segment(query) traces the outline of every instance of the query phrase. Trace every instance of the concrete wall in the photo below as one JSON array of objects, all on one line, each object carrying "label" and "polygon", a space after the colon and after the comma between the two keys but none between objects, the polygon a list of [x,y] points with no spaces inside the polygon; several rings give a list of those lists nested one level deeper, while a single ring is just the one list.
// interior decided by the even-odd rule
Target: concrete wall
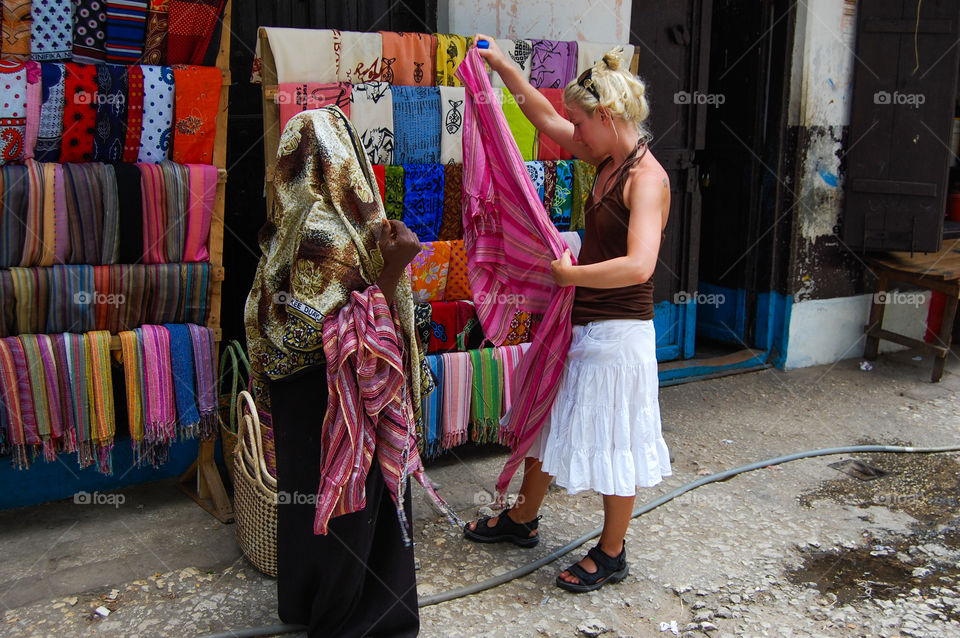
[{"label": "concrete wall", "polygon": [[495,37],[510,38],[515,37],[566,40],[583,40],[597,42],[628,42],[631,10],[631,3],[623,0],[582,0],[575,2],[563,2],[556,0],[441,0],[438,4],[438,30],[470,36],[479,31]]},{"label": "concrete wall", "polygon": [[[789,292],[794,296],[789,329],[789,346],[784,367],[791,368],[830,363],[838,360],[861,356],[875,279],[859,255],[845,248],[840,235],[843,206],[845,152],[851,143],[848,134],[855,63],[856,0],[811,0],[798,4],[788,119],[792,138],[796,140],[796,172],[788,184],[794,190],[794,218],[791,245]],[[916,338],[923,338],[929,305],[929,294],[918,303],[888,305],[884,326]],[[903,349],[891,343],[881,342],[882,351]]]}]

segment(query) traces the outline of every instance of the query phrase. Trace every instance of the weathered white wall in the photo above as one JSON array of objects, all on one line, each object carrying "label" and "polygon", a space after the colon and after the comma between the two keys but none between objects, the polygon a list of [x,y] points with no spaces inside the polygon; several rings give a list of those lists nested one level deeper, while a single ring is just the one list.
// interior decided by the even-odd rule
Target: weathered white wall
[{"label": "weathered white wall", "polygon": [[519,37],[564,40],[583,40],[597,42],[629,42],[631,2],[623,0],[522,0],[441,0],[438,4],[438,30],[467,36],[479,32],[496,37],[507,38]]},{"label": "weathered white wall", "polygon": [[[865,339],[863,329],[868,324],[872,294],[841,298],[804,301],[792,305],[787,357],[784,368],[788,369],[833,363],[837,360],[862,357]],[[891,303],[886,306],[883,324],[884,328],[917,339],[923,339],[926,331],[926,318],[929,310],[930,292],[906,292],[893,299],[903,303]],[[902,346],[881,340],[879,352],[891,352],[906,349]]]}]

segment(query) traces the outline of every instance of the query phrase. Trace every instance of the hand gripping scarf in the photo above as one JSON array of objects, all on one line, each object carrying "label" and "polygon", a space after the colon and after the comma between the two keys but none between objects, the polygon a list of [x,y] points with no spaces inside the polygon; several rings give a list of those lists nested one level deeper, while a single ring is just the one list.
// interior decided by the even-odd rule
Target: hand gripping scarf
[{"label": "hand gripping scarf", "polygon": [[0,165],[20,160],[23,156],[27,103],[27,74],[25,62],[0,61]]},{"label": "hand gripping scarf", "polygon": [[[382,267],[373,233],[385,216],[369,163],[352,126],[338,108],[330,106],[296,115],[287,125],[279,145],[276,178],[277,198],[260,235],[262,255],[246,305],[245,323],[252,368],[260,380],[277,379],[325,361],[322,349],[320,321],[347,303],[349,291],[365,289],[375,282]],[[409,366],[407,373],[413,406],[419,412],[422,389],[429,389],[429,378],[417,342],[414,325],[414,306],[409,278],[403,276],[394,299]],[[290,272],[289,287],[278,288],[281,271]],[[326,184],[330,194],[315,192],[313,184]],[[317,244],[316,237],[330,238]]]},{"label": "hand gripping scarf", "polygon": [[282,131],[289,119],[298,113],[308,110],[321,108],[330,105],[337,105],[349,119],[352,85],[347,83],[284,83],[278,85],[278,92],[275,101],[279,105],[280,130]]},{"label": "hand gripping scarf", "polygon": [[435,78],[436,37],[430,34],[381,31],[382,43],[382,80],[393,85],[416,86],[432,86]]},{"label": "hand gripping scarf", "polygon": [[570,316],[574,294],[574,287],[558,288],[551,276],[550,263],[561,256],[565,246],[543,207],[524,167],[523,161],[495,99],[479,53],[472,49],[458,71],[467,89],[464,143],[464,226],[469,265],[469,276],[478,314],[486,337],[496,345],[503,344],[509,332],[511,321],[518,310],[544,317],[535,335],[535,341],[521,363],[518,376],[525,381],[515,396],[510,410],[501,422],[499,438],[511,447],[513,452],[497,482],[497,492],[501,497],[546,420],[557,392],[571,338]]},{"label": "hand gripping scarf", "polygon": [[169,21],[169,0],[150,0],[149,5],[142,63],[150,65],[162,65],[167,64],[167,56]]},{"label": "hand gripping scarf", "polygon": [[75,62],[92,64],[104,61],[106,57],[106,51],[105,47],[107,22],[106,0],[75,0],[75,16],[73,40],[73,58]]},{"label": "hand gripping scarf", "polygon": [[173,127],[173,143],[171,155],[173,161],[181,164],[194,163],[213,164],[213,155],[217,120],[220,110],[222,71],[216,67],[189,66],[174,68],[175,104],[175,119]]},{"label": "hand gripping scarf", "polygon": [[74,0],[33,0],[31,8],[32,27],[31,32],[31,59],[38,61],[70,60],[72,56],[74,13]]},{"label": "hand gripping scarf", "polygon": [[63,128],[65,85],[66,72],[64,64],[42,64],[41,69],[41,95],[40,120],[37,140],[34,155],[38,161],[55,162],[59,160],[61,140]]}]

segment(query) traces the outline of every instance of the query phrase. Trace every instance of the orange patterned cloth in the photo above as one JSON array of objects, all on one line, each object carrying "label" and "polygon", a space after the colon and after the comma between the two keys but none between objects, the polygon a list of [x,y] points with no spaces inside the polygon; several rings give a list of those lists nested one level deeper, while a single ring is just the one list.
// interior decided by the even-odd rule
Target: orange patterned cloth
[{"label": "orange patterned cloth", "polygon": [[467,256],[464,246],[463,240],[449,242],[450,250],[449,268],[446,287],[443,299],[447,301],[472,300],[472,295],[468,275]]},{"label": "orange patterned cloth", "polygon": [[180,164],[194,163],[212,164],[217,116],[219,112],[222,77],[222,71],[216,67],[178,66],[174,68],[175,102],[175,116],[172,155],[173,161]]},{"label": "orange patterned cloth", "polygon": [[443,301],[448,279],[448,273],[451,251],[449,242],[426,242],[421,245],[421,250],[410,263],[414,302],[419,303]]},{"label": "orange patterned cloth", "polygon": [[3,0],[2,27],[2,59],[6,61],[26,61],[30,59],[31,46],[30,39],[32,26],[31,17],[31,0]]},{"label": "orange patterned cloth", "polygon": [[381,31],[383,63],[382,70],[382,80],[394,85],[419,86],[432,86],[435,78],[435,61],[437,42],[436,37],[431,34]]},{"label": "orange patterned cloth", "polygon": [[137,65],[128,66],[127,131],[123,158],[126,163],[134,164],[138,161],[143,120],[144,78],[142,68]]}]

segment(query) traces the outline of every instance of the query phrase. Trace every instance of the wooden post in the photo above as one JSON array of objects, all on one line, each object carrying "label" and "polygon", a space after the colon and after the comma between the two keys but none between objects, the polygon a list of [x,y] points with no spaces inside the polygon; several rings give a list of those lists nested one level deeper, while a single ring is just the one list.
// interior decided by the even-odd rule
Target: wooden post
[{"label": "wooden post", "polygon": [[[220,109],[218,113],[213,162],[220,172],[210,228],[209,244],[211,275],[211,289],[207,325],[214,333],[215,341],[219,345],[222,335],[220,327],[220,316],[222,297],[222,282],[225,274],[223,267],[223,245],[225,214],[226,162],[226,148],[228,121],[229,91],[231,80],[229,51],[230,47],[232,0],[227,0],[224,10],[219,51],[216,65],[221,70],[223,79],[220,98]],[[198,458],[181,477],[179,483],[180,489],[223,523],[233,522],[233,509],[216,465],[214,455],[216,442],[215,438],[209,441],[200,441]],[[214,379],[219,377],[215,368]]]}]

